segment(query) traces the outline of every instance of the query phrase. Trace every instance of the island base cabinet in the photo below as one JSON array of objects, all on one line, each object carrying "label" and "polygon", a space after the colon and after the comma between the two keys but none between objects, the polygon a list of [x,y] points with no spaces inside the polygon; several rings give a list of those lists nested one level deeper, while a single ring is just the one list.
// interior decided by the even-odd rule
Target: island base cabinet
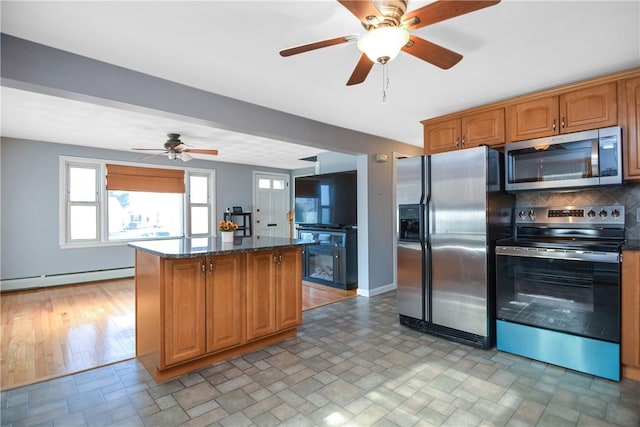
[{"label": "island base cabinet", "polygon": [[300,249],[290,249],[264,253],[248,253],[247,304],[247,340],[256,339],[277,331],[296,327],[302,323],[302,253]]},{"label": "island base cabinet", "polygon": [[629,250],[623,252],[622,272],[621,313],[622,320],[621,325],[621,353],[622,371],[623,377],[635,380],[640,382],[640,251],[633,251]]},{"label": "island base cabinet", "polygon": [[245,292],[246,256],[242,255],[227,255],[212,257],[207,257],[206,310],[206,352],[211,353],[226,348],[242,344],[245,340]]},{"label": "island base cabinet", "polygon": [[295,336],[302,321],[301,299],[302,289],[301,248],[274,251],[269,250],[191,258],[172,259],[136,250],[136,356],[158,383],[210,364],[252,351]]},{"label": "island base cabinet", "polygon": [[302,288],[300,284],[302,283],[302,254],[300,250],[295,249],[280,251],[278,261],[276,272],[276,327],[280,330],[298,326],[302,324]]},{"label": "island base cabinet", "polygon": [[272,333],[276,331],[275,310],[275,297],[276,287],[275,283],[276,255],[270,252],[261,252],[257,253],[248,254],[247,267],[247,329],[246,334],[247,340],[252,340]]},{"label": "island base cabinet", "polygon": [[196,258],[164,261],[165,278],[164,295],[165,304],[164,315],[164,357],[161,364],[163,367],[201,356],[205,353],[205,287],[206,277],[204,259]]}]

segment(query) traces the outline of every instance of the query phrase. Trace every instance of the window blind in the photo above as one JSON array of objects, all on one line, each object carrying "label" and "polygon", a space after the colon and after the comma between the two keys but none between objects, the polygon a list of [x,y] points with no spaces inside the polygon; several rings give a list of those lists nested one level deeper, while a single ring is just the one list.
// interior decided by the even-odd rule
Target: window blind
[{"label": "window blind", "polygon": [[185,193],[184,174],[184,170],[154,168],[136,167],[119,165],[107,164],[107,190],[137,191],[171,193]]}]

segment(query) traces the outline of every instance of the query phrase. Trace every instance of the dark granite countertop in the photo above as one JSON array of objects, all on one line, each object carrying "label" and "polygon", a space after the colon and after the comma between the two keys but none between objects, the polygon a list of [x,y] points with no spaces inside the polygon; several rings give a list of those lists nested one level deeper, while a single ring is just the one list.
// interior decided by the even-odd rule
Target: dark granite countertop
[{"label": "dark granite countertop", "polygon": [[626,240],[623,246],[623,250],[636,250],[640,251],[640,240]]},{"label": "dark granite countertop", "polygon": [[225,243],[221,242],[221,237],[210,237],[152,240],[148,241],[129,243],[128,246],[134,249],[143,251],[157,255],[166,258],[192,258],[210,255],[219,255],[260,251],[265,250],[282,249],[312,245],[316,245],[319,243],[314,241],[283,238],[258,236],[244,237],[238,236],[234,237],[234,242]]}]

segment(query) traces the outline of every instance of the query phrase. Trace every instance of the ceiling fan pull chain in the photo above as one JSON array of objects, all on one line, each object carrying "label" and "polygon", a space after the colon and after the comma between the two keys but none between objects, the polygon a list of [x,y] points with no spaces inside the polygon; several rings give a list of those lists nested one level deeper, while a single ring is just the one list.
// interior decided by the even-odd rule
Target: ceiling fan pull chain
[{"label": "ceiling fan pull chain", "polygon": [[389,78],[388,74],[387,63],[381,65],[383,65],[383,96],[382,103],[384,104],[386,103],[387,95],[389,88]]}]

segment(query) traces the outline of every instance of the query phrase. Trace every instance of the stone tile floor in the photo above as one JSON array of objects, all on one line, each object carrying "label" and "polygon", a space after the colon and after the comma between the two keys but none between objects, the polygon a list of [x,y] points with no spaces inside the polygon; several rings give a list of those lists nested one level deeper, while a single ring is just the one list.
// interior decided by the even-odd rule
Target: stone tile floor
[{"label": "stone tile floor", "polygon": [[156,384],[136,359],[46,382],[1,393],[1,421],[3,426],[43,425],[50,426],[282,426],[621,426],[640,426],[640,383],[627,380],[617,383],[492,350],[480,350],[416,332],[398,324],[394,291],[374,298],[359,297],[307,311],[297,337],[252,353],[213,365],[162,384]]}]

